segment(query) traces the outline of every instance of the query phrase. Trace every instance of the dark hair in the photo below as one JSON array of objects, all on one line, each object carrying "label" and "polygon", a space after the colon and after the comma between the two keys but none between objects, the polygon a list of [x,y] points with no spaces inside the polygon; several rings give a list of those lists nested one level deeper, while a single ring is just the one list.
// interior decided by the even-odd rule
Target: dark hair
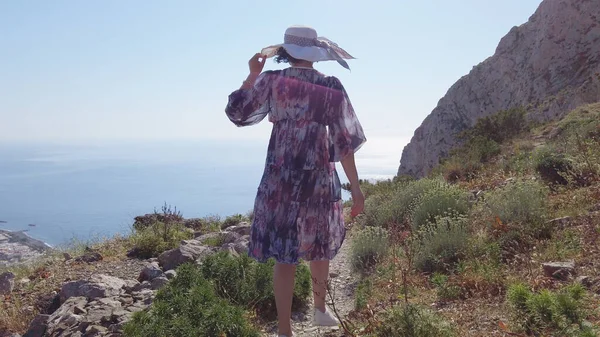
[{"label": "dark hair", "polygon": [[287,51],[282,47],[280,47],[277,51],[276,56],[274,59],[276,63],[297,63],[302,61],[289,55]]}]

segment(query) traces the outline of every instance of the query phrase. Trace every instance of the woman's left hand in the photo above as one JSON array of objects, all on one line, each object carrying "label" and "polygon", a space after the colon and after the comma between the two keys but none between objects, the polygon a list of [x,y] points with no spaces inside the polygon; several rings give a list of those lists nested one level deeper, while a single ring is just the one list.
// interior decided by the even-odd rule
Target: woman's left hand
[{"label": "woman's left hand", "polygon": [[253,74],[257,75],[261,73],[264,67],[266,61],[266,57],[260,53],[256,53],[249,61],[249,65],[250,73]]},{"label": "woman's left hand", "polygon": [[364,206],[365,198],[359,186],[356,187],[353,187],[351,191],[352,202],[351,215],[353,218],[357,216],[363,212],[364,210]]}]

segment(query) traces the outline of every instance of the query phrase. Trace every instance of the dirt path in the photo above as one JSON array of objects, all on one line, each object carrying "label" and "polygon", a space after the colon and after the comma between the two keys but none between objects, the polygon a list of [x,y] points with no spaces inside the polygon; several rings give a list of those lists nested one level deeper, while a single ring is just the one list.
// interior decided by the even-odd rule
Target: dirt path
[{"label": "dirt path", "polygon": [[[338,254],[331,263],[330,270],[330,277],[336,308],[344,318],[354,307],[354,291],[357,283],[357,279],[352,271],[350,264],[350,239],[348,235],[341,248]],[[340,329],[322,328],[312,327],[313,310],[312,306],[304,312],[295,312],[292,314],[294,337],[338,336],[342,334]]]}]

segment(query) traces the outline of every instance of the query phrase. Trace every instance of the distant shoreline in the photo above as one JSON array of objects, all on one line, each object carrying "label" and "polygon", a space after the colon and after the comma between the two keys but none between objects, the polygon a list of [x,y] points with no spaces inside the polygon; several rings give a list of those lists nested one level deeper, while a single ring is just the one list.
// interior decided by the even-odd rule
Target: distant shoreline
[{"label": "distant shoreline", "polygon": [[0,229],[0,266],[13,264],[31,261],[53,248],[51,246],[40,240],[31,237],[23,231],[12,231]]}]

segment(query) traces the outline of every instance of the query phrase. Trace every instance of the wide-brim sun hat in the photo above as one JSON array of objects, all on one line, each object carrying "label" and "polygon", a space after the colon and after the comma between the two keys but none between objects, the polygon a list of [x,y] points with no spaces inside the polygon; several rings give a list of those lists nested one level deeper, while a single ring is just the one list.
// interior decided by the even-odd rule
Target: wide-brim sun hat
[{"label": "wide-brim sun hat", "polygon": [[284,38],[284,43],[270,46],[262,49],[261,54],[268,58],[275,56],[280,48],[284,48],[290,56],[296,59],[312,62],[335,60],[346,69],[350,69],[348,64],[344,59],[356,59],[335,43],[324,37],[318,37],[316,30],[313,28],[305,26],[291,26],[285,31]]}]

